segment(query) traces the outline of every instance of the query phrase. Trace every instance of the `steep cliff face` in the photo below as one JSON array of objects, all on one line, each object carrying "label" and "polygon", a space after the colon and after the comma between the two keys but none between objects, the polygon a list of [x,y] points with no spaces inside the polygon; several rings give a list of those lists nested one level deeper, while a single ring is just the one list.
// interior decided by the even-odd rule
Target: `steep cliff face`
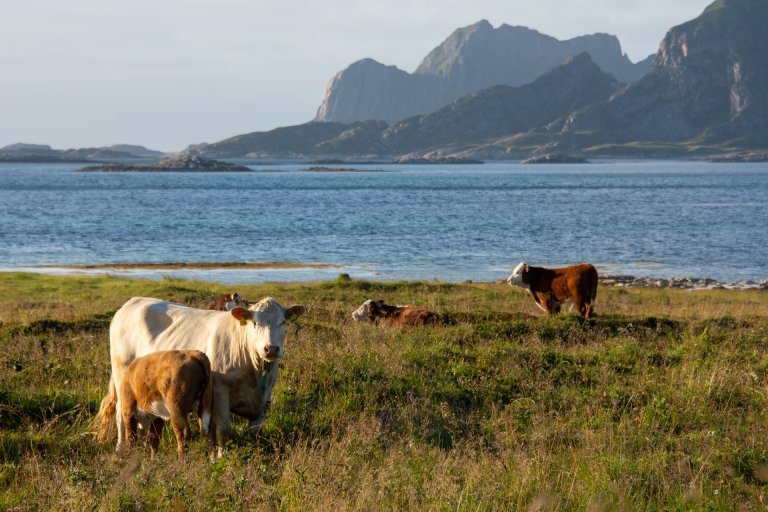
[{"label": "steep cliff face", "polygon": [[598,34],[561,41],[528,28],[503,25],[495,29],[485,20],[473,25],[456,30],[443,43],[428,54],[413,74],[367,59],[355,63],[333,77],[327,88],[325,96],[316,116],[316,121],[332,121],[349,122],[368,119],[380,119],[392,123],[411,116],[429,113],[457,98],[496,85],[518,86],[531,82],[569,57],[586,51],[602,69],[624,82],[634,81],[650,68],[648,60],[634,65],[621,51],[620,44],[614,36]]},{"label": "steep cliff face", "polygon": [[710,139],[734,135],[765,136],[768,120],[768,6],[767,0],[719,0],[707,8],[698,18],[671,29],[662,41],[651,71],[641,79],[623,89],[608,101],[575,114],[563,126],[563,131],[603,130],[612,132],[613,136],[620,139],[663,140],[683,140],[698,136]]},{"label": "steep cliff face", "polygon": [[595,64],[587,53],[582,53],[543,75],[531,84],[516,87],[506,86],[496,86],[462,98],[428,115],[404,120],[393,125],[384,132],[383,138],[392,153],[402,153],[457,142],[473,142],[505,136],[530,130],[546,124],[590,104],[607,99],[621,85],[611,76],[606,74]]},{"label": "steep cliff face", "polygon": [[445,103],[441,97],[432,93],[438,88],[436,77],[411,75],[393,66],[386,66],[371,59],[364,59],[354,63],[334,76],[328,85],[324,99],[317,113],[316,121],[351,122],[366,120],[385,120],[389,122],[409,116],[415,111],[423,109],[435,109]]}]

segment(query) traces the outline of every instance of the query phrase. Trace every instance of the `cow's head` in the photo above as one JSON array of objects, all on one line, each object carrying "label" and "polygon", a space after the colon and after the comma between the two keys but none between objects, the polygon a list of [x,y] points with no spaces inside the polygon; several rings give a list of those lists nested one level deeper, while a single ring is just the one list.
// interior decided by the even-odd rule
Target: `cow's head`
[{"label": "cow's head", "polygon": [[241,305],[241,299],[238,293],[232,293],[224,296],[224,311],[230,311],[236,307]]},{"label": "cow's head", "polygon": [[272,298],[267,297],[247,309],[239,306],[231,310],[231,314],[246,330],[249,348],[258,358],[269,362],[279,359],[284,355],[285,323],[294,320],[306,312],[304,306],[294,305],[286,309]]},{"label": "cow's head", "polygon": [[369,299],[364,302],[359,308],[352,313],[352,318],[356,321],[371,323],[378,318],[383,315],[382,308],[384,304],[383,300],[374,301]]},{"label": "cow's head", "polygon": [[525,262],[521,262],[514,268],[512,274],[508,277],[506,281],[510,286],[514,286],[525,287],[525,277],[527,274],[529,269],[529,265]]}]

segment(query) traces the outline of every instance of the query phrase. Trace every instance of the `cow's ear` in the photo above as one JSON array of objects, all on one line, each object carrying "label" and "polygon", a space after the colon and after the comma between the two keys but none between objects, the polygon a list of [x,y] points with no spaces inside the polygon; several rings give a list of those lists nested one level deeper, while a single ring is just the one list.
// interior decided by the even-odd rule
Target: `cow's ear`
[{"label": "cow's ear", "polygon": [[230,312],[233,317],[239,321],[241,325],[245,325],[248,320],[252,320],[252,313],[245,308],[240,306],[233,308]]},{"label": "cow's ear", "polygon": [[293,305],[286,309],[285,314],[284,314],[286,321],[292,321],[296,319],[302,315],[306,312],[306,307],[299,305]]},{"label": "cow's ear", "polygon": [[529,271],[529,266],[526,262],[526,264],[524,264],[523,272],[526,273],[530,272]]},{"label": "cow's ear", "polygon": [[384,299],[373,302],[379,307],[382,307],[384,304]]}]

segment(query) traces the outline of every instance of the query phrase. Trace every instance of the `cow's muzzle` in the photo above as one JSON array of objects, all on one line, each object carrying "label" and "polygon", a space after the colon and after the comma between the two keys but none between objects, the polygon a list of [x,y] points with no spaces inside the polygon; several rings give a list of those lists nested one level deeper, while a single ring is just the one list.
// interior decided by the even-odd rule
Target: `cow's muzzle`
[{"label": "cow's muzzle", "polygon": [[273,360],[281,357],[281,347],[278,345],[269,345],[264,348],[264,356],[266,360]]}]

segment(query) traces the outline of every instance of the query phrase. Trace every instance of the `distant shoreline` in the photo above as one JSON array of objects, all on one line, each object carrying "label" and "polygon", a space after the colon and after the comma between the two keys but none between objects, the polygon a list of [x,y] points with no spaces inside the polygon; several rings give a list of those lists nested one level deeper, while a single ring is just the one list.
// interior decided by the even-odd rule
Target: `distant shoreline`
[{"label": "distant shoreline", "polygon": [[[180,271],[193,273],[177,278],[219,282],[214,276],[205,274],[206,271],[223,271],[252,270],[301,272],[292,278],[276,280],[282,282],[304,283],[333,280],[342,275],[348,276],[362,267],[332,263],[303,263],[272,261],[270,262],[200,262],[124,263],[85,264],[55,265],[51,264],[1,268],[0,272],[28,272],[50,274],[68,274],[75,275],[80,271],[87,275],[109,275],[112,270],[119,276],[131,278],[158,279],[173,277],[162,272]],[[599,278],[600,287],[633,288],[637,287],[678,289],[685,290],[768,290],[768,278],[756,280],[745,279],[733,281],[724,281],[708,278],[680,277],[661,277],[601,274]],[[356,281],[415,281],[436,281],[450,283],[505,284],[505,279],[452,281],[439,279],[399,278],[375,272],[363,277],[351,277]],[[249,276],[242,276],[242,285],[251,282]],[[221,284],[240,284],[230,279]],[[316,275],[308,275],[306,271],[318,271]],[[195,275],[195,271],[202,271],[200,276]],[[260,278],[259,282],[272,282]],[[330,273],[335,269],[339,274]]]},{"label": "distant shoreline", "polygon": [[342,265],[325,263],[305,263],[283,262],[272,261],[270,262],[175,262],[153,263],[116,263],[94,264],[64,265],[41,265],[37,268],[95,269],[167,269],[171,270],[176,269],[216,269],[220,268],[227,269],[283,269],[306,268],[338,268]]}]

